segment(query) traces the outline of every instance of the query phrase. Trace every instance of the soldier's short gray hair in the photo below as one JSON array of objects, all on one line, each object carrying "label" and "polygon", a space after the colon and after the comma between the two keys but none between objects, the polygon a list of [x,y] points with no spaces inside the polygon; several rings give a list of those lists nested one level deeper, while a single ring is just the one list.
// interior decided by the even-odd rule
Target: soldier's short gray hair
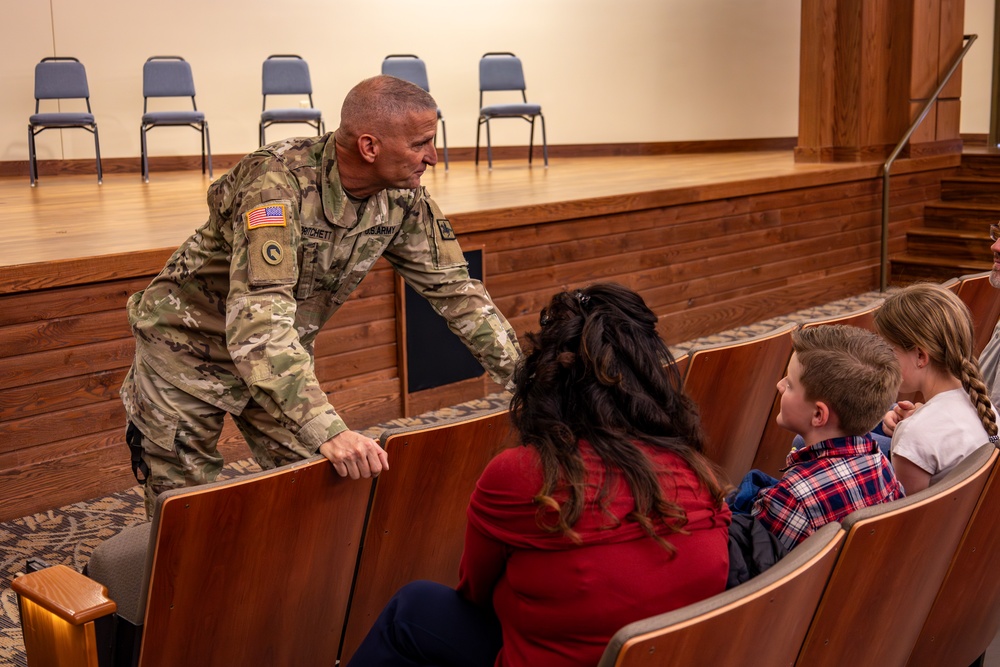
[{"label": "soldier's short gray hair", "polygon": [[422,88],[402,79],[386,75],[379,75],[362,81],[352,88],[345,98],[341,111],[341,128],[353,136],[359,136],[366,133],[378,133],[387,129],[411,112],[436,111],[437,106],[432,96]]}]

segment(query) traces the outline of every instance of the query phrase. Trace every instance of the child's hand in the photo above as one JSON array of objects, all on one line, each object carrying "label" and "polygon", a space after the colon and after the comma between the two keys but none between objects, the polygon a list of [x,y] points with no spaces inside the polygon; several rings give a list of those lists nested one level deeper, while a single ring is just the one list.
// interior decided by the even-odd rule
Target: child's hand
[{"label": "child's hand", "polygon": [[912,414],[921,404],[915,404],[909,401],[904,400],[898,402],[895,406],[884,415],[882,422],[883,433],[887,436],[891,436],[899,422]]}]

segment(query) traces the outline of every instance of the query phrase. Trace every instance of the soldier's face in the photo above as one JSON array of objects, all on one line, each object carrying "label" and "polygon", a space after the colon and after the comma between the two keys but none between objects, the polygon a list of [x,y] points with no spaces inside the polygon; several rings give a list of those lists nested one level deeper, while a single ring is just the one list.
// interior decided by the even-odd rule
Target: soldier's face
[{"label": "soldier's face", "polygon": [[428,166],[437,164],[437,154],[434,146],[437,124],[437,115],[435,110],[422,112],[413,112],[396,127],[396,132],[382,139],[380,153],[375,162],[375,168],[385,187],[413,189],[419,187],[421,177]]}]

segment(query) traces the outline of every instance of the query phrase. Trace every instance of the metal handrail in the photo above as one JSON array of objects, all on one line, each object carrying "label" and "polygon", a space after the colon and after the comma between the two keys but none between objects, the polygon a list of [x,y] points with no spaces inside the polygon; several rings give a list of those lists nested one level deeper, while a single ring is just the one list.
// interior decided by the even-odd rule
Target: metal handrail
[{"label": "metal handrail", "polygon": [[880,292],[886,292],[888,285],[888,247],[890,171],[893,163],[899,155],[912,135],[924,119],[946,85],[977,38],[976,34],[963,35],[963,39],[968,41],[954,63],[933,93],[921,112],[900,141],[890,154],[883,167],[883,187],[882,200],[880,282]]}]

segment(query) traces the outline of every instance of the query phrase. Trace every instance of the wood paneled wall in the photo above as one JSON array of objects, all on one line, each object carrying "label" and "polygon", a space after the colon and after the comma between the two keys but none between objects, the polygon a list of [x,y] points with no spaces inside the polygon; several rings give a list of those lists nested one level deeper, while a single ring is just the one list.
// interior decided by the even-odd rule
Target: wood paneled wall
[{"label": "wood paneled wall", "polygon": [[[803,0],[800,65],[799,141],[795,158],[804,162],[883,160],[893,150],[925,105],[963,48],[964,0]],[[912,138],[908,149],[910,156],[961,152],[959,131],[961,76],[959,69]]]},{"label": "wood paneled wall", "polygon": [[[620,196],[587,203],[561,203],[503,212],[454,215],[451,220],[463,243],[485,247],[487,288],[520,335],[536,327],[539,310],[555,292],[598,281],[616,281],[639,291],[661,319],[660,332],[670,344],[878,288],[881,185],[876,164],[832,173],[827,182],[815,174],[705,189],[689,188],[665,196]],[[133,344],[123,308],[128,295],[146,285],[169,253],[154,251],[144,254],[68,262],[52,267],[64,286],[15,290],[0,297],[0,521],[123,489],[134,484],[123,439],[124,416],[117,390],[132,359]],[[383,259],[317,341],[317,371],[326,392],[355,429],[403,415],[397,359],[396,296],[392,271]],[[904,170],[893,179],[891,250],[902,251],[905,230],[922,218],[923,205],[938,198],[940,177],[952,170],[948,164],[931,160],[920,170]],[[426,392],[418,407],[453,404],[497,388],[480,380]],[[225,434],[223,451],[229,459],[249,454],[232,427]]]}]

